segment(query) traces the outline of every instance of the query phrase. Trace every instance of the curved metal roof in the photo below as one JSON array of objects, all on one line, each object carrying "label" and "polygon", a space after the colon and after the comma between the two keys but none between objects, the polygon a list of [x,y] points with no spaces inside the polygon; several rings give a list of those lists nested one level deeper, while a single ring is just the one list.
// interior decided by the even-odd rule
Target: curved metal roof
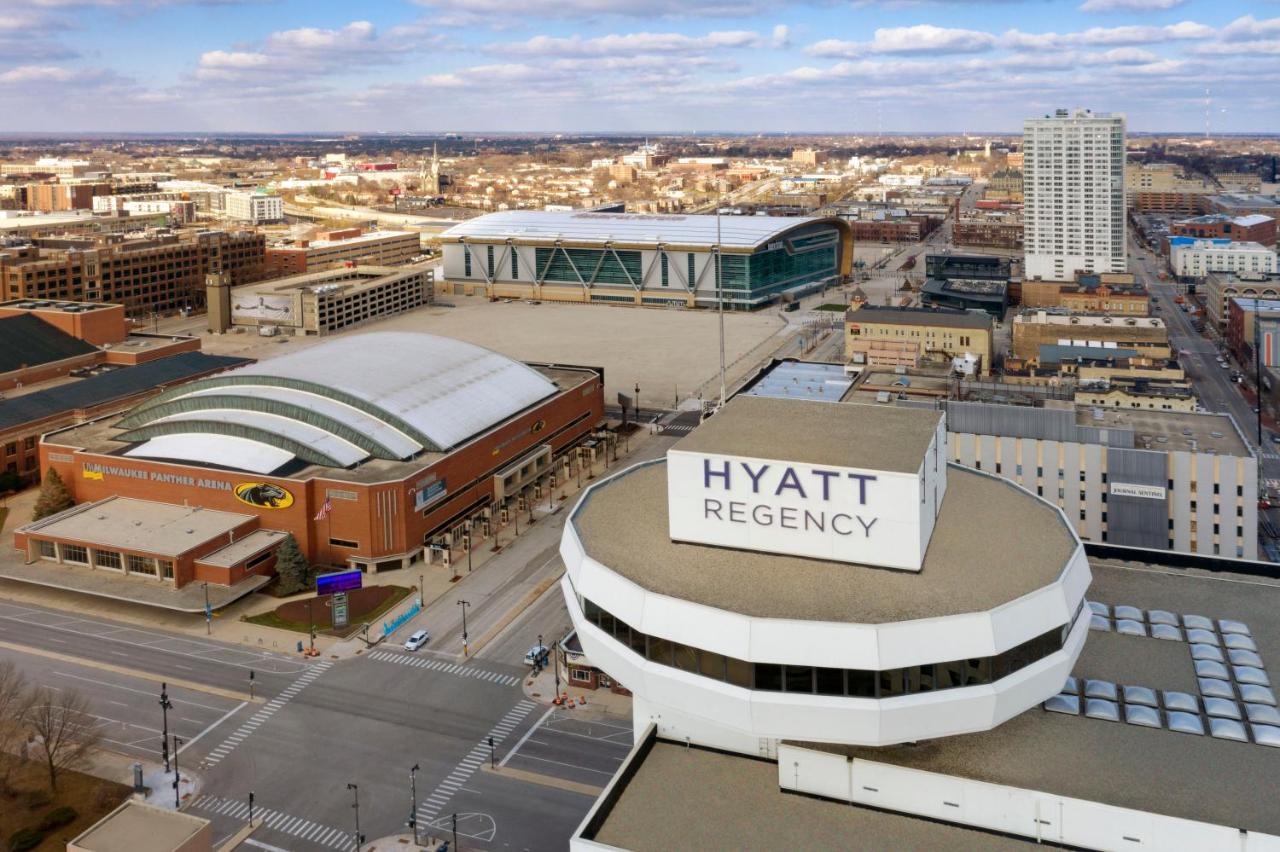
[{"label": "curved metal roof", "polygon": [[[368,458],[407,459],[423,451],[446,451],[557,392],[556,385],[531,367],[474,344],[423,333],[381,332],[342,337],[164,392],[133,410],[120,421],[123,440],[145,441],[166,457],[249,469],[247,455],[264,465],[278,458],[257,452],[241,454],[249,448],[236,440],[270,446],[306,461],[347,468]],[[188,437],[198,435],[214,438],[206,448]]]},{"label": "curved metal roof", "polygon": [[247,471],[265,474],[275,471],[293,459],[291,452],[253,440],[229,436],[201,434],[180,433],[155,437],[125,452],[125,456],[166,460],[172,459],[227,466],[227,459],[235,459],[234,467]]},{"label": "curved metal roof", "polygon": [[827,222],[839,228],[843,223],[833,217],[789,217],[688,214],[653,214],[527,211],[518,210],[493,213],[470,219],[443,232],[440,238],[443,243],[463,240],[504,242],[509,239],[521,241],[555,241],[643,244],[660,243],[754,249],[798,227]]}]

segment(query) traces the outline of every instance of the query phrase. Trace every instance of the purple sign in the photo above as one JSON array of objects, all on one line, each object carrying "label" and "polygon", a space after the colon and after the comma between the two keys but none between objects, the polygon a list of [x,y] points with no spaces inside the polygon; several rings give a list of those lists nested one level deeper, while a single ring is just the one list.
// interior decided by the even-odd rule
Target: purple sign
[{"label": "purple sign", "polygon": [[355,590],[362,588],[362,572],[358,569],[323,574],[316,576],[316,592],[319,596]]}]

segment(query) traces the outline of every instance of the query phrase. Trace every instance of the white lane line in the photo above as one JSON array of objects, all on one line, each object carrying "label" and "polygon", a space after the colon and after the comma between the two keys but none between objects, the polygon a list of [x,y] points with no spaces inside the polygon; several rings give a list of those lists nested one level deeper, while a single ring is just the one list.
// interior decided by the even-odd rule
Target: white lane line
[{"label": "white lane line", "polygon": [[512,749],[508,750],[499,764],[500,767],[505,766],[512,756],[521,748],[534,732],[538,728],[544,724],[548,717],[552,715],[556,709],[554,705],[549,707],[540,719],[532,726],[525,733]]}]

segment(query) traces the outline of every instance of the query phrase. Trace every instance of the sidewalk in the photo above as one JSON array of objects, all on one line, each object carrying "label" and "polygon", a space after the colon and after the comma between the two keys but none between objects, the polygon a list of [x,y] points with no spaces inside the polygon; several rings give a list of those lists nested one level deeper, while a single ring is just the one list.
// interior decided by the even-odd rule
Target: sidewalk
[{"label": "sidewalk", "polygon": [[[561,707],[566,711],[587,720],[602,719],[606,717],[623,717],[630,721],[632,713],[632,698],[614,693],[606,688],[592,690],[569,685],[563,666],[560,672],[560,696],[567,695],[569,700],[562,703]],[[555,680],[554,665],[543,670],[539,675],[525,678],[522,687],[527,697],[542,704],[550,705],[555,695]]]}]

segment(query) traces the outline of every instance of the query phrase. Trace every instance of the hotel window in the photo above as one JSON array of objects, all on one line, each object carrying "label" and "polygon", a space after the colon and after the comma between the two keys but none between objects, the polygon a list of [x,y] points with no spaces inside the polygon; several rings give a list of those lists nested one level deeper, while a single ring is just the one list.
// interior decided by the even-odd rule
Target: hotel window
[{"label": "hotel window", "polygon": [[56,545],[51,541],[41,540],[37,542],[40,556],[45,559],[56,559]]},{"label": "hotel window", "polygon": [[86,548],[81,546],[64,544],[61,549],[62,561],[80,564],[87,564],[88,561]]},{"label": "hotel window", "polygon": [[117,551],[111,551],[94,549],[94,561],[95,567],[113,570],[122,570],[122,565],[121,554]]}]

